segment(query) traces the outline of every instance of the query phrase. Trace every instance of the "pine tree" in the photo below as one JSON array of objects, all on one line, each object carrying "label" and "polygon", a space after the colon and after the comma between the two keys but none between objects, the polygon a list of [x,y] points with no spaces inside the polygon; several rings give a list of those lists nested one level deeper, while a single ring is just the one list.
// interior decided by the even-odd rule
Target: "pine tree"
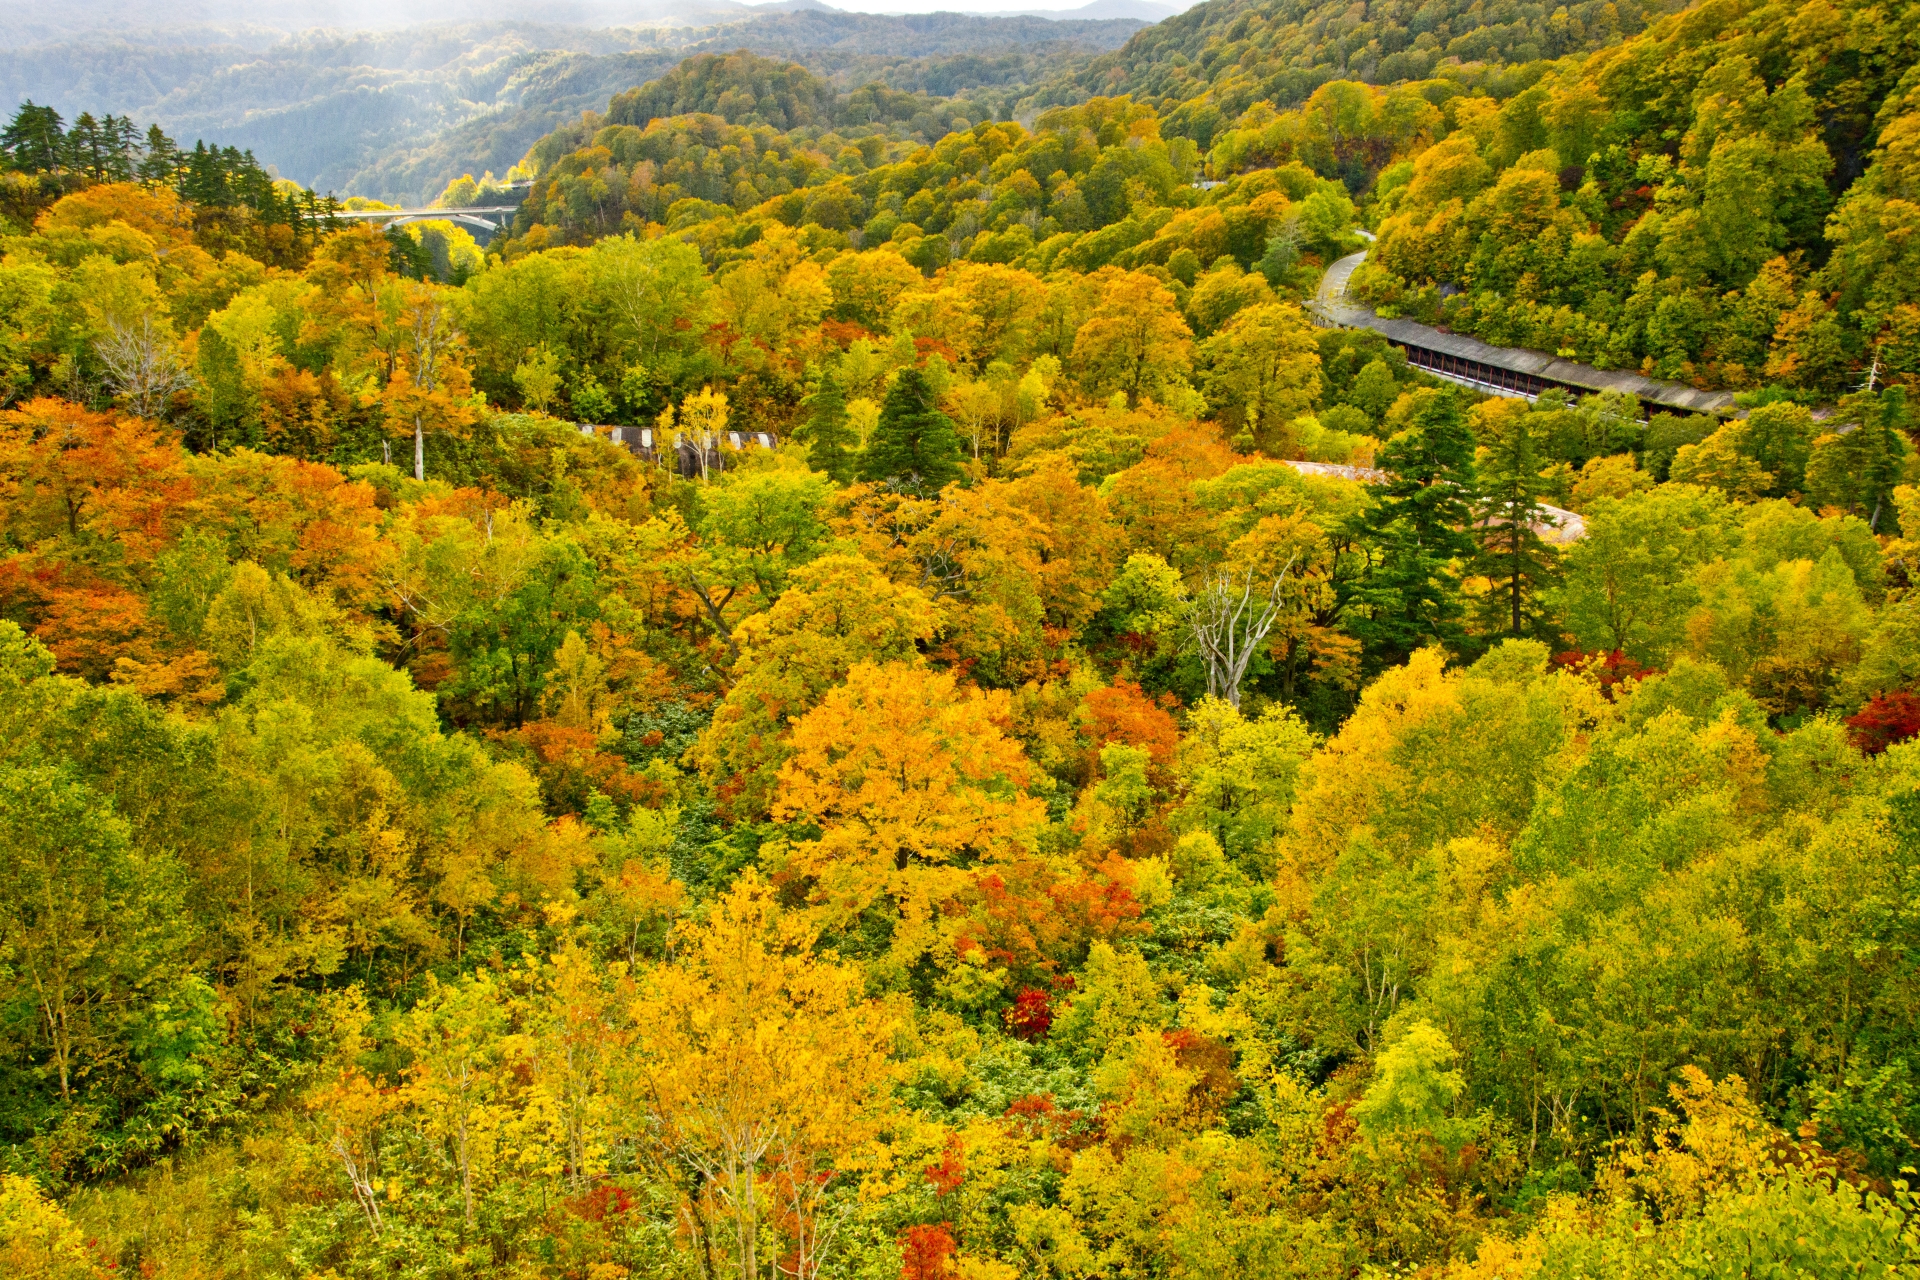
[{"label": "pine tree", "polygon": [[436,278],[432,253],[421,242],[413,237],[404,227],[388,227],[384,234],[389,246],[389,269],[396,275],[421,281]]},{"label": "pine tree", "polygon": [[177,186],[181,196],[192,203],[203,206],[223,206],[227,204],[226,178],[217,148],[210,148],[202,141],[197,141],[193,151],[184,155],[178,171]]},{"label": "pine tree", "polygon": [[1556,574],[1555,556],[1535,528],[1545,517],[1539,507],[1547,489],[1540,472],[1545,462],[1536,416],[1518,401],[1499,401],[1483,406],[1481,441],[1486,450],[1478,471],[1477,535],[1480,549],[1473,571],[1489,580],[1490,588],[1480,605],[1480,628],[1485,634],[1537,635],[1547,626],[1539,598]]},{"label": "pine tree", "polygon": [[95,181],[106,181],[108,177],[111,141],[105,128],[88,112],[82,112],[66,135],[66,149],[69,168]]},{"label": "pine tree", "polygon": [[848,422],[843,391],[836,376],[830,372],[823,375],[818,389],[810,399],[809,430],[811,437],[808,458],[809,466],[841,484],[849,483],[854,476],[855,458],[848,446],[852,439],[852,431]]},{"label": "pine tree", "polygon": [[1420,647],[1434,642],[1457,647],[1465,641],[1460,583],[1461,569],[1477,552],[1471,532],[1475,442],[1453,391],[1449,388],[1418,393],[1409,428],[1393,438],[1375,462],[1390,478],[1375,487],[1376,503],[1360,520],[1359,537],[1372,548],[1373,566],[1348,589],[1343,605],[1349,613],[1351,633],[1363,643],[1372,664],[1386,667],[1403,661]]},{"label": "pine tree", "polygon": [[920,368],[908,367],[900,372],[885,401],[871,440],[860,460],[858,473],[860,480],[893,480],[934,493],[962,476],[960,444],[953,424],[938,407],[932,390]]},{"label": "pine tree", "polygon": [[37,106],[28,99],[18,110],[0,137],[0,147],[17,168],[30,172],[51,173],[62,167],[66,149],[62,118],[54,108]]},{"label": "pine tree", "polygon": [[139,130],[129,116],[116,117],[110,114],[101,121],[107,145],[106,169],[108,181],[129,182],[134,179],[140,144]]},{"label": "pine tree", "polygon": [[182,155],[174,141],[163,132],[158,124],[152,124],[147,132],[143,155],[135,171],[139,180],[146,183],[170,185],[174,183],[182,165]]},{"label": "pine tree", "polygon": [[1905,435],[1910,426],[1905,387],[1893,386],[1878,392],[1864,391],[1841,399],[1837,429],[1815,441],[1806,472],[1808,496],[1818,507],[1834,507],[1864,519],[1876,534],[1900,534],[1892,491],[1902,482],[1911,448]]}]

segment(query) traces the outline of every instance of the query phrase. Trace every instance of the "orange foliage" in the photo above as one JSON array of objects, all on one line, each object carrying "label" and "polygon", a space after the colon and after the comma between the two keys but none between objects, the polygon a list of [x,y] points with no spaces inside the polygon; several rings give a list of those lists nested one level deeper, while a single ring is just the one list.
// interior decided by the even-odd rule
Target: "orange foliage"
[{"label": "orange foliage", "polygon": [[1189,568],[1217,557],[1210,531],[1212,516],[1197,505],[1192,490],[1193,482],[1222,475],[1239,461],[1210,424],[1193,423],[1177,426],[1149,444],[1143,462],[1112,477],[1108,499],[1115,519],[1125,531],[1132,549],[1155,551],[1176,567]]},{"label": "orange foliage", "polygon": [[169,537],[169,518],[192,489],[182,469],[183,454],[169,432],[139,419],[113,413],[99,413],[60,399],[40,397],[0,414],[0,502],[4,503],[4,532],[15,548],[25,549],[45,539],[78,539],[84,534],[103,534],[121,541],[130,560],[149,560]]},{"label": "orange foliage", "polygon": [[57,201],[37,218],[34,230],[42,234],[64,230],[89,230],[118,221],[152,238],[157,245],[183,245],[191,241],[192,209],[171,190],[130,183],[100,184],[85,187]]},{"label": "orange foliage", "polygon": [[230,454],[192,458],[187,465],[198,492],[181,521],[224,533],[234,560],[251,560],[272,571],[286,572],[311,591],[330,591],[342,603],[369,607],[380,599],[375,577],[386,553],[379,537],[381,515],[372,486],[349,480],[331,466],[241,449]]},{"label": "orange foliage", "polygon": [[1100,593],[1113,575],[1120,547],[1119,533],[1098,490],[1079,484],[1074,466],[1064,458],[1046,459],[1032,474],[1006,484],[1009,499],[1033,517],[1029,531],[1038,559],[1039,592],[1050,625],[1077,631],[1101,606]]},{"label": "orange foliage", "polygon": [[548,811],[555,814],[584,815],[591,792],[596,790],[623,805],[655,804],[662,798],[660,784],[632,773],[622,758],[602,750],[592,729],[568,727],[542,720],[511,731],[493,731],[490,735],[538,778]]},{"label": "orange foliage", "polygon": [[360,410],[330,369],[317,376],[305,370],[281,367],[267,376],[259,389],[259,409],[264,433],[277,447],[303,456],[326,455],[332,448],[341,429]]},{"label": "orange foliage", "polygon": [[813,899],[842,923],[885,900],[900,913],[892,944],[902,959],[917,957],[935,945],[934,925],[974,878],[964,861],[1002,861],[1029,853],[1045,820],[1045,804],[1024,790],[1033,770],[1018,741],[1008,733],[1011,706],[1007,694],[957,687],[954,676],[913,665],[860,663],[851,669],[848,680],[793,725],[793,755],[782,768],[773,814],[776,821],[802,821],[821,828],[821,839],[793,845],[791,871],[810,883]]},{"label": "orange foliage", "polygon": [[1065,879],[1054,865],[1040,858],[1024,858],[981,873],[977,881],[978,906],[959,934],[955,949],[980,948],[993,965],[1006,968],[1015,982],[1038,984],[1082,958],[1093,942],[1135,932],[1142,910],[1125,881],[1124,862],[1102,869],[1102,876]]},{"label": "orange foliage", "polygon": [[902,1280],[936,1280],[953,1274],[951,1259],[957,1247],[946,1223],[932,1225],[917,1225],[906,1228],[899,1237],[903,1263]]},{"label": "orange foliage", "polygon": [[155,654],[146,636],[148,622],[146,604],[141,597],[111,584],[101,583],[87,589],[58,588],[51,592],[42,621],[34,632],[51,651],[62,670],[96,681],[106,681],[122,657],[144,662],[154,660]]},{"label": "orange foliage", "polygon": [[1158,701],[1145,694],[1139,685],[1122,679],[1110,686],[1092,690],[1082,701],[1079,718],[1089,741],[1089,774],[1094,771],[1101,748],[1116,743],[1143,748],[1149,752],[1157,784],[1164,785],[1171,779],[1179,744],[1179,726],[1169,709],[1178,703],[1171,695],[1162,695]]}]

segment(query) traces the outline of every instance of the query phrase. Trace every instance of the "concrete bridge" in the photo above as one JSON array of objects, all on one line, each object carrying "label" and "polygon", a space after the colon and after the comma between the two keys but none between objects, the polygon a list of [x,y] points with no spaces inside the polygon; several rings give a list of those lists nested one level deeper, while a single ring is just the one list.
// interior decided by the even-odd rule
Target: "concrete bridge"
[{"label": "concrete bridge", "polygon": [[488,239],[508,226],[519,210],[519,205],[497,205],[446,209],[438,208],[420,208],[365,210],[337,210],[323,216],[343,221],[362,221],[377,225],[398,226],[421,221],[450,221],[485,231]]},{"label": "concrete bridge", "polygon": [[1579,393],[1611,391],[1632,393],[1644,404],[1691,413],[1732,414],[1736,408],[1732,393],[1712,392],[1623,371],[1606,371],[1531,350],[1495,346],[1401,318],[1386,319],[1347,297],[1347,281],[1367,255],[1365,250],[1338,260],[1327,269],[1308,310],[1316,322],[1324,327],[1364,328],[1377,332],[1404,350],[1410,363],[1426,372],[1486,394],[1533,399],[1553,387]]}]

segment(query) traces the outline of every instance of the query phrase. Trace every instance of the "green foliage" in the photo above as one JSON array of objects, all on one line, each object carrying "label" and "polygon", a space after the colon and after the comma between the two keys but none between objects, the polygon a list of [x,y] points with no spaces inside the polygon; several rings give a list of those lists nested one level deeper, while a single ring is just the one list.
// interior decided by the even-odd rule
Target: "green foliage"
[{"label": "green foliage", "polygon": [[1362,1132],[1373,1138],[1400,1130],[1415,1130],[1439,1136],[1453,1102],[1465,1088],[1462,1073],[1451,1068],[1457,1055],[1444,1033],[1422,1018],[1410,1021],[1398,1038],[1377,1056],[1374,1079],[1353,1111]]},{"label": "green foliage", "polygon": [[934,493],[961,476],[961,450],[951,420],[940,410],[924,373],[912,367],[902,370],[888,390],[877,426],[859,460],[858,473],[862,480],[890,481]]},{"label": "green foliage", "polygon": [[808,463],[811,468],[842,485],[853,478],[854,451],[848,447],[855,442],[847,419],[845,396],[836,375],[829,373],[822,377],[819,387],[810,400],[808,425]]},{"label": "green foliage", "polygon": [[[0,455],[0,1163],[43,1181],[0,1186],[0,1271],[217,1275],[840,1276],[1644,1275],[1911,1264],[1913,884],[1920,862],[1920,745],[1898,741],[1920,675],[1904,251],[1913,115],[1905,15],[1696,6],[1673,16],[1381,9],[1361,23],[1222,0],[1146,31],[1080,94],[1066,66],[1025,126],[961,100],[834,83],[749,54],[698,57],[536,144],[525,216],[457,286],[429,236],[346,228],[310,247],[258,219],[75,170],[0,185],[38,220],[8,240]],[[1364,218],[1382,234],[1354,286],[1383,307],[1557,352],[1756,392],[1747,418],[1651,416],[1626,394],[1488,399],[1434,383],[1378,332],[1313,328],[1300,300]],[[1235,705],[1204,697],[1193,611],[1230,574],[1261,630]],[[422,477],[391,465],[382,442],[438,414]],[[135,348],[171,389],[137,395],[107,355]],[[167,159],[215,193],[224,158]]]},{"label": "green foliage", "polygon": [[1349,600],[1367,611],[1364,620],[1355,619],[1354,629],[1376,662],[1392,664],[1426,643],[1458,644],[1464,635],[1459,580],[1462,562],[1473,553],[1467,496],[1474,491],[1474,439],[1453,391],[1418,392],[1408,418],[1408,428],[1393,438],[1375,461],[1390,477],[1365,517],[1370,539],[1381,548],[1367,574],[1349,590]]}]

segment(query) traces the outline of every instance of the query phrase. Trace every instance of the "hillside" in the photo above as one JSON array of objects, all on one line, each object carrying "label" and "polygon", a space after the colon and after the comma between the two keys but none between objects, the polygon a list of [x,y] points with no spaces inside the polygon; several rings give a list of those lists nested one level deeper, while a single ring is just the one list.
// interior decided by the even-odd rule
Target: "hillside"
[{"label": "hillside", "polygon": [[1265,100],[1280,108],[1298,105],[1323,83],[1344,79],[1379,85],[1426,79],[1444,62],[1514,64],[1589,52],[1643,29],[1648,18],[1678,6],[1673,3],[1615,4],[1599,0],[1560,6],[1478,0],[1387,0],[1360,8],[1331,0],[1211,0],[1134,35],[1125,46],[1051,81],[1040,94],[1039,102],[1069,102],[1080,96],[1129,94],[1168,114],[1168,129],[1208,146],[1217,132],[1254,103]]},{"label": "hillside", "polygon": [[425,199],[463,171],[505,173],[538,137],[586,109],[601,110],[612,95],[655,78],[692,51],[746,49],[795,59],[842,80],[882,79],[945,96],[985,85],[1018,86],[1053,73],[1063,62],[1119,44],[1140,25],[1130,21],[1054,22],[1039,18],[885,17],[804,11],[740,16],[728,22],[611,29],[497,22],[356,33],[312,32],[269,41],[194,43],[190,33],[151,41],[85,39],[0,52],[0,100],[48,103],[70,118],[84,110],[157,120],[174,135],[215,137],[253,151],[281,174],[323,190],[401,200]]},{"label": "hillside", "polygon": [[[1705,0],[1550,58],[1483,23],[1498,58],[1445,57],[1386,84],[1333,51],[1367,10],[1234,9],[1244,81],[1214,61],[1192,97],[1031,87],[1068,55],[1043,40],[968,53],[966,21],[846,23],[795,3],[793,56],[712,47],[541,54],[525,30],[494,32],[462,103],[505,100],[480,71],[589,100],[526,144],[513,224],[496,236],[446,217],[384,227],[281,181],[219,135],[190,145],[137,118],[20,106],[0,135],[0,1275],[38,1280],[1709,1280],[1909,1276],[1920,1256],[1920,1087],[1913,1050],[1920,956],[1920,2]],[[1717,390],[1678,401],[1540,385],[1532,396],[1408,359],[1359,300],[1458,353],[1468,334]],[[385,58],[395,98],[451,83],[472,34],[301,38],[328,72],[282,88],[289,118]],[[398,188],[475,152],[378,154]],[[443,211],[508,194],[462,171],[440,191]],[[1358,328],[1314,300],[1345,275]]]}]

